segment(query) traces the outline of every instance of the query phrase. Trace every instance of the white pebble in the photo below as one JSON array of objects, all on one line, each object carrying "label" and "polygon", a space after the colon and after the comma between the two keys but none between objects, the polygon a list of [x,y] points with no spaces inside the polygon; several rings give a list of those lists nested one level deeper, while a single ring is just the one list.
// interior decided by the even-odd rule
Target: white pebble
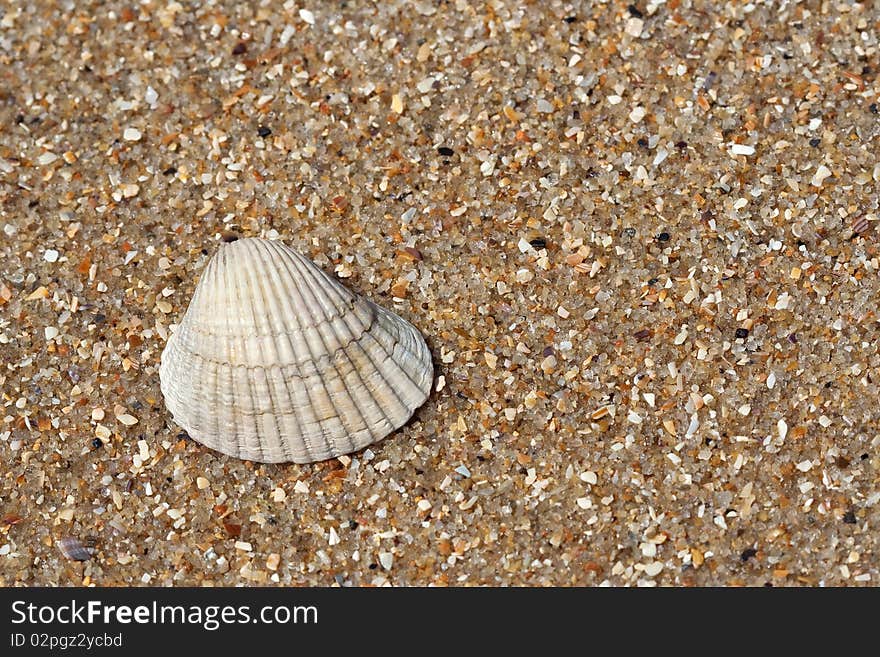
[{"label": "white pebble", "polygon": [[59,335],[59,329],[53,326],[49,326],[44,328],[44,332],[46,340],[51,340],[55,338]]},{"label": "white pebble", "polygon": [[652,577],[658,575],[663,569],[663,563],[658,561],[654,561],[646,565],[644,569],[645,574]]},{"label": "white pebble", "polygon": [[818,187],[822,186],[824,180],[832,175],[832,173],[830,169],[824,165],[820,165],[816,170],[812,178],[811,183],[814,186]]},{"label": "white pebble", "polygon": [[730,149],[731,154],[736,155],[753,155],[755,152],[755,148],[751,146],[742,144],[733,144]]},{"label": "white pebble", "polygon": [[133,416],[129,414],[121,414],[117,416],[117,420],[126,426],[132,426],[138,423],[138,420]]},{"label": "white pebble", "polygon": [[300,18],[305,22],[310,25],[315,25],[315,18],[314,13],[307,9],[300,9],[299,14]]},{"label": "white pebble", "polygon": [[537,102],[537,108],[540,113],[549,113],[553,112],[553,105],[545,99],[541,98]]},{"label": "white pebble", "polygon": [[788,429],[788,425],[784,419],[780,419],[777,423],[777,429],[780,439],[784,440],[787,435]]},{"label": "white pebble", "polygon": [[59,252],[53,249],[49,249],[44,252],[44,259],[48,262],[53,263],[57,262],[59,256]]},{"label": "white pebble", "polygon": [[592,485],[596,484],[598,480],[596,472],[591,471],[585,471],[580,474],[579,477],[581,480]]},{"label": "white pebble", "polygon": [[280,44],[285,47],[296,32],[296,28],[291,25],[286,25],[279,38]]},{"label": "white pebble", "polygon": [[138,129],[134,128],[126,128],[124,132],[123,136],[126,141],[138,141],[142,138],[142,133]]},{"label": "white pebble", "polygon": [[639,37],[641,34],[643,29],[644,23],[643,19],[636,17],[632,17],[628,19],[625,28],[625,32],[629,35],[635,37]]},{"label": "white pebble", "polygon": [[144,95],[144,101],[152,107],[155,105],[158,99],[158,94],[155,89],[150,86],[148,86],[146,91]]},{"label": "white pebble", "polygon": [[640,123],[646,115],[646,110],[644,106],[639,105],[632,109],[629,115],[629,119],[634,123]]},{"label": "white pebble", "polygon": [[380,552],[379,555],[379,560],[382,566],[386,570],[391,570],[393,563],[393,555],[388,552]]}]

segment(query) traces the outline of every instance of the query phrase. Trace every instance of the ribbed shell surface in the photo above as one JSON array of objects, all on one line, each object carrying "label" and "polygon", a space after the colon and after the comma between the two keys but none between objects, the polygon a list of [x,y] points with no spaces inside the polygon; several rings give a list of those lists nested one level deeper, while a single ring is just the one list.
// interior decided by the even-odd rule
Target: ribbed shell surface
[{"label": "ribbed shell surface", "polygon": [[429,395],[433,377],[432,357],[422,336],[409,322],[352,292],[298,252],[278,242],[249,237],[222,246],[204,270],[187,311],[163,351],[160,369],[161,388],[168,410],[192,438],[225,454],[259,462],[314,462],[353,452],[377,441],[404,424]]}]

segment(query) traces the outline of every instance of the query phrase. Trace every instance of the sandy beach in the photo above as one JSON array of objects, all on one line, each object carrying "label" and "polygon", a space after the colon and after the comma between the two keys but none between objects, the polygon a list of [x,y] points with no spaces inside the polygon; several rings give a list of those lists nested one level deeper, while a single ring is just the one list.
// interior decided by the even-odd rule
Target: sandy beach
[{"label": "sandy beach", "polygon": [[[0,586],[231,586],[235,585],[406,586],[874,586],[879,582],[880,338],[878,12],[870,3],[641,1],[628,2],[210,2],[13,2],[0,9]],[[265,465],[224,456],[191,439],[166,412],[158,380],[160,356],[208,261],[225,240],[251,236],[283,240],[355,291],[419,327],[434,357],[433,393],[406,426],[365,450],[321,463]]]}]

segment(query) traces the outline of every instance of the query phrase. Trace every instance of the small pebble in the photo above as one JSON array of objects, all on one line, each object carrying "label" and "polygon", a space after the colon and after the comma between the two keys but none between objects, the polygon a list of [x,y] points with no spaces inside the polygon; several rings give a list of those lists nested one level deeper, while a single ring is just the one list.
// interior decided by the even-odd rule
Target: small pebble
[{"label": "small pebble", "polygon": [[749,156],[755,154],[755,148],[752,146],[741,144],[732,144],[730,151],[733,155],[742,155]]}]

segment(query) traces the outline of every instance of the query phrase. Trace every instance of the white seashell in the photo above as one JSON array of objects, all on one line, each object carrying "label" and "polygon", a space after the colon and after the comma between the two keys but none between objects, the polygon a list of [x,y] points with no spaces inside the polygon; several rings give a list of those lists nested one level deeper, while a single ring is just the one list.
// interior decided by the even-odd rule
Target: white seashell
[{"label": "white seashell", "polygon": [[260,462],[315,462],[359,450],[401,427],[429,395],[433,377],[432,357],[420,332],[408,322],[349,290],[298,252],[277,241],[249,238],[223,245],[204,270],[185,315],[163,350],[159,375],[167,409],[192,438],[227,455]]}]

